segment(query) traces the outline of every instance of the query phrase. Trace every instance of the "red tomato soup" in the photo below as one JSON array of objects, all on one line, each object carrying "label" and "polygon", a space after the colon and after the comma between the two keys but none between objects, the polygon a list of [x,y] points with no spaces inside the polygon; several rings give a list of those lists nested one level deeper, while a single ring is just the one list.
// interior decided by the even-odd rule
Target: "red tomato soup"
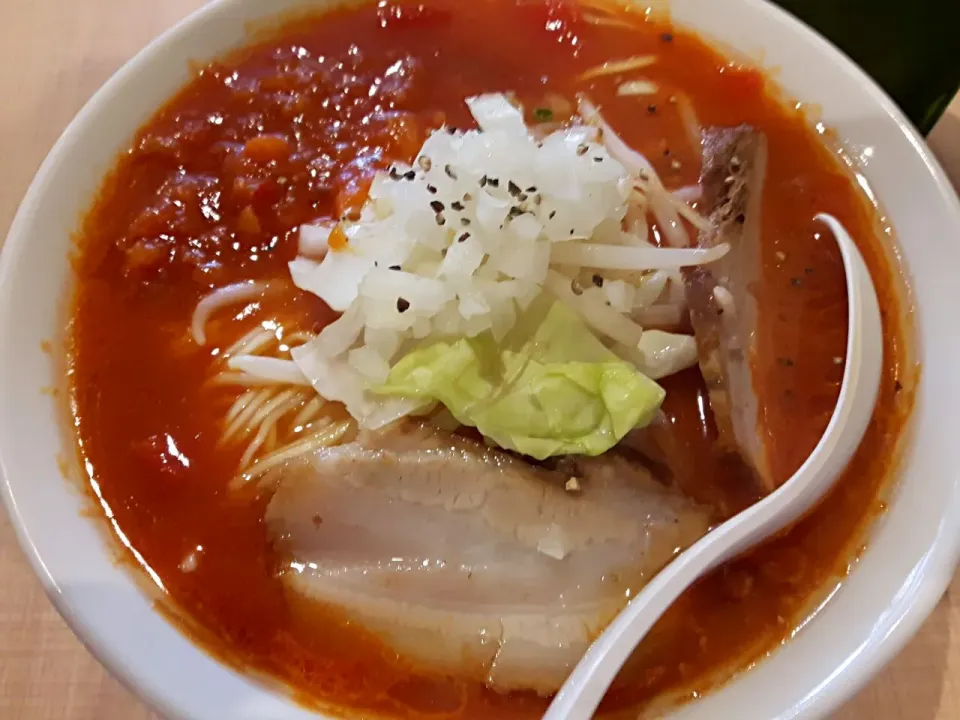
[{"label": "red tomato soup", "polygon": [[[117,526],[162,583],[164,602],[202,645],[229,663],[281,681],[307,703],[393,718],[539,718],[548,700],[530,692],[495,693],[480,682],[421,668],[339,613],[294,601],[279,578],[284,556],[272,545],[263,517],[270,495],[230,493],[244,446],[220,442],[225,414],[243,390],[217,384],[219,354],[258,323],[272,321],[315,333],[338,316],[316,297],[282,282],[297,251],[299,225],[349,215],[363,204],[373,173],[413,159],[431,130],[475,127],[464,98],[487,92],[510,92],[539,121],[568,118],[578,93],[587,93],[619,136],[649,159],[668,190],[697,184],[701,168],[700,148],[689,135],[691,117],[702,127],[749,125],[766,135],[769,154],[763,200],[758,339],[753,364],[774,477],[787,479],[814,447],[830,416],[841,384],[847,327],[844,272],[837,246],[813,216],[830,212],[856,237],[875,280],[885,319],[885,366],[877,408],[859,452],[827,500],[792,530],[707,576],[680,599],[646,640],[605,701],[604,712],[614,713],[667,697],[689,698],[774,648],[800,623],[811,599],[853,561],[862,528],[883,508],[880,493],[895,459],[896,442],[909,411],[912,384],[896,276],[881,243],[878,216],[835,153],[800,110],[781,101],[760,72],[731,61],[694,34],[662,18],[553,0],[439,0],[394,4],[385,0],[297,18],[257,37],[251,45],[207,64],[143,126],[103,183],[78,235],[77,284],[70,335],[72,405],[81,452]],[[694,368],[662,380],[667,395],[663,410],[694,471],[679,479],[684,494],[726,516],[758,498],[757,490],[710,452],[715,434],[700,373]],[[205,347],[195,343],[189,330],[197,302],[215,288],[251,279],[283,284],[283,288],[210,319]],[[657,60],[635,73],[582,75],[605,62],[646,55]],[[647,95],[623,95],[619,86],[638,77],[655,85]]]}]

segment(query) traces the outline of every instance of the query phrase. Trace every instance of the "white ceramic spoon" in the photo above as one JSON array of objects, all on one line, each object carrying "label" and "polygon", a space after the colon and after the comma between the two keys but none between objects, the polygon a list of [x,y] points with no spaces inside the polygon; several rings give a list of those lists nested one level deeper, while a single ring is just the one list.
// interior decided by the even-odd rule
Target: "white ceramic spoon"
[{"label": "white ceramic spoon", "polygon": [[718,526],[678,556],[639,592],[590,647],[557,694],[544,716],[544,720],[590,720],[604,694],[626,660],[655,623],[680,594],[711,569],[778,532],[804,514],[829,490],[856,450],[870,420],[879,387],[882,365],[882,326],[876,292],[860,252],[841,224],[830,215],[820,214],[816,218],[829,227],[839,245],[846,273],[848,301],[848,332],[845,370],[837,404],[826,430],[811,455],[790,479],[772,494]]}]

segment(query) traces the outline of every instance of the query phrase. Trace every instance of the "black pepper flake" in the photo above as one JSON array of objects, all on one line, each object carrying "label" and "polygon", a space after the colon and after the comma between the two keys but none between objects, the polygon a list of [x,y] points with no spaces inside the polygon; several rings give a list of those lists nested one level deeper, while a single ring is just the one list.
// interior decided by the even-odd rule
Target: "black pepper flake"
[{"label": "black pepper flake", "polygon": [[436,214],[442,212],[445,208],[444,203],[438,200],[434,200],[430,202],[430,206]]},{"label": "black pepper flake", "polygon": [[453,135],[456,133],[456,128],[452,126],[447,126],[445,129],[448,134]]},{"label": "black pepper flake", "polygon": [[436,224],[439,226],[443,226],[445,223],[445,219],[443,215],[438,213],[435,217]]},{"label": "black pepper flake", "polygon": [[553,115],[553,111],[549,108],[541,107],[537,107],[534,112],[535,118],[540,121],[547,121],[552,119]]},{"label": "black pepper flake", "polygon": [[517,197],[518,201],[522,202],[526,202],[528,199],[528,195],[525,193],[520,193]]},{"label": "black pepper flake", "polygon": [[814,268],[810,267],[805,267],[804,269],[804,273],[808,275],[812,274],[814,272]]},{"label": "black pepper flake", "polygon": [[488,178],[486,183],[495,188],[499,187],[499,179],[497,178]]},{"label": "black pepper flake", "polygon": [[515,197],[520,195],[522,191],[520,187],[515,183],[509,179],[507,187],[509,194]]},{"label": "black pepper flake", "polygon": [[389,170],[389,175],[391,179],[396,180],[400,180],[401,176],[396,167],[391,166]]},{"label": "black pepper flake", "polygon": [[391,270],[399,271],[401,270],[401,266],[399,265],[393,265],[388,268]]},{"label": "black pepper flake", "polygon": [[536,186],[529,186],[524,192],[532,194],[537,192],[537,190]]},{"label": "black pepper flake", "polygon": [[576,154],[579,156],[583,156],[588,150],[588,146],[585,144],[579,144],[576,149]]},{"label": "black pepper flake", "polygon": [[410,305],[409,301],[401,297],[397,301],[397,309],[399,313],[402,313],[409,309]]},{"label": "black pepper flake", "polygon": [[466,226],[470,225],[470,219],[465,217],[460,217],[460,222],[462,226]]},{"label": "black pepper flake", "polygon": [[456,211],[461,211],[465,208],[464,207],[463,203],[459,201],[453,201],[451,204],[451,208]]},{"label": "black pepper flake", "polygon": [[574,234],[574,228],[571,228],[569,231],[569,235],[573,236]]},{"label": "black pepper flake", "polygon": [[735,222],[739,224],[744,224],[745,222],[745,217],[744,213],[738,213],[735,218]]},{"label": "black pepper flake", "polygon": [[482,176],[479,182],[480,187],[484,187],[488,182],[488,178],[485,174],[484,176]]},{"label": "black pepper flake", "polygon": [[791,278],[791,283],[793,286],[798,287],[802,285],[802,279],[798,277],[793,277],[795,278]]},{"label": "black pepper flake", "polygon": [[556,210],[552,210],[548,215],[548,219],[552,219],[554,218],[556,214]]},{"label": "black pepper flake", "polygon": [[454,180],[457,180],[457,176],[456,173],[450,164],[445,164],[444,171],[447,176]]},{"label": "black pepper flake", "polygon": [[508,212],[508,219],[513,219],[525,213],[523,209],[518,206],[511,206]]},{"label": "black pepper flake", "polygon": [[403,176],[404,179],[410,181],[414,180],[416,176],[416,174],[414,170],[410,170],[406,172],[405,172]]},{"label": "black pepper flake", "polygon": [[786,367],[794,367],[794,362],[791,358],[785,357],[781,357],[776,360],[781,366]]},{"label": "black pepper flake", "polygon": [[670,149],[669,148],[665,148],[663,152],[663,154],[665,157],[669,157],[671,153]]},{"label": "black pepper flake", "polygon": [[595,286],[599,288],[603,287],[604,280],[602,276],[598,274],[594,274],[592,277],[592,281]]},{"label": "black pepper flake", "polygon": [[898,393],[903,389],[903,386],[901,382],[897,380],[894,384],[894,391]]},{"label": "black pepper flake", "polygon": [[656,104],[651,104],[647,106],[647,112],[650,114],[656,114],[657,110],[657,108]]},{"label": "black pepper flake", "polygon": [[437,193],[437,189],[435,186],[428,184],[426,187],[427,191],[431,194],[435,194]]},{"label": "black pepper flake", "polygon": [[673,41],[673,37],[672,33],[667,32],[663,32],[660,37],[663,42],[669,43]]},{"label": "black pepper flake", "polygon": [[603,161],[603,158],[599,156],[596,156],[592,158],[594,162],[596,162],[598,163]]},{"label": "black pepper flake", "polygon": [[468,232],[464,232],[458,237],[457,241],[461,243],[465,241],[470,237],[470,233]]}]

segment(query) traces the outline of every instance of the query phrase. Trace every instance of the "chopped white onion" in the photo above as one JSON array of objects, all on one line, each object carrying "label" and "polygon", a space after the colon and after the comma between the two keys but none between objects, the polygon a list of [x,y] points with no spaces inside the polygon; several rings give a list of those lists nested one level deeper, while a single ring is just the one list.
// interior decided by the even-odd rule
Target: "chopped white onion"
[{"label": "chopped white onion", "polygon": [[698,359],[696,341],[692,336],[655,330],[646,330],[643,335],[638,347],[642,359],[641,368],[645,374],[654,379],[658,379],[695,365]]},{"label": "chopped white onion", "polygon": [[288,264],[294,284],[301,289],[321,296],[332,309],[343,312],[355,298],[359,283],[373,265],[373,259],[352,248],[327,252],[321,263],[301,257],[296,258]]},{"label": "chopped white onion", "polygon": [[317,352],[323,356],[329,358],[335,357],[347,351],[356,341],[363,329],[363,324],[359,305],[352,305],[337,320],[323,328],[319,335],[310,344],[311,350]]},{"label": "chopped white onion", "polygon": [[385,381],[390,369],[389,365],[384,359],[374,348],[365,345],[353,349],[348,352],[348,361],[355,370],[373,383],[381,383]]},{"label": "chopped white onion", "polygon": [[[523,112],[505,95],[485,95],[465,101],[481,130],[433,132],[424,143],[412,166],[398,165],[375,176],[358,220],[341,225],[347,239],[346,247],[326,251],[320,261],[300,256],[289,265],[296,286],[315,294],[343,315],[308,343],[290,351],[296,365],[324,399],[342,402],[362,428],[374,428],[424,408],[421,403],[373,393],[399,355],[422,343],[450,337],[471,337],[488,331],[499,340],[515,325],[519,313],[546,289],[573,308],[595,332],[623,349],[621,356],[641,366],[646,362],[639,346],[645,331],[635,320],[661,299],[669,271],[722,258],[727,246],[708,249],[660,248],[648,241],[648,211],[675,222],[662,232],[684,232],[674,199],[661,184],[649,162],[621,141],[585,97],[580,99],[580,112],[588,121],[533,136],[523,122]],[[330,232],[323,223],[301,227],[301,244],[319,251]],[[635,70],[655,60],[649,55],[597,68],[594,76]],[[572,289],[573,278],[594,270],[611,271],[604,281],[579,294]],[[655,279],[638,280],[638,274],[650,269]]]},{"label": "chopped white onion", "polygon": [[502,131],[521,136],[528,136],[528,131],[521,112],[502,94],[488,94],[467,98],[466,102],[475,120],[482,131],[486,133],[497,131]]},{"label": "chopped white onion", "polygon": [[298,254],[305,257],[321,259],[329,249],[329,236],[335,226],[334,222],[329,222],[313,225],[301,225],[298,237]]}]

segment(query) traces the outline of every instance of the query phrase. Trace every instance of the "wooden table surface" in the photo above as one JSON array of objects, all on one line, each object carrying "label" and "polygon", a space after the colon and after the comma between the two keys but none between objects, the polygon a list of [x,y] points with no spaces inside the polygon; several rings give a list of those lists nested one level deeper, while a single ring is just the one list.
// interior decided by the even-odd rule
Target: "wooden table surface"
[{"label": "wooden table surface", "polygon": [[[0,0],[0,159],[4,166],[4,182],[0,189],[0,242],[34,173],[55,139],[79,108],[118,67],[158,33],[201,4],[201,0]],[[4,720],[141,720],[157,717],[110,677],[76,640],[44,596],[19,549],[5,512],[0,511],[0,717]],[[960,575],[917,636],[877,679],[834,716],[840,720],[952,720],[960,717]],[[958,98],[931,137],[931,144],[960,187],[960,102]]]}]

